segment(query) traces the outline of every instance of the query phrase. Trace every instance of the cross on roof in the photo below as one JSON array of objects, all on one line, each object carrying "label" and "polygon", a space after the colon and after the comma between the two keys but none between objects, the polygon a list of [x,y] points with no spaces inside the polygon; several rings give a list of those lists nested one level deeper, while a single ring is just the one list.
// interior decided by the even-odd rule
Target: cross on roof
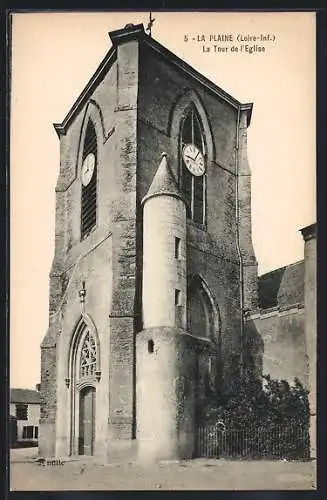
[{"label": "cross on roof", "polygon": [[152,18],[152,13],[150,10],[149,18],[149,22],[147,26],[146,31],[150,32],[149,33],[150,38],[152,34],[152,27],[154,23],[155,19],[156,18]]}]

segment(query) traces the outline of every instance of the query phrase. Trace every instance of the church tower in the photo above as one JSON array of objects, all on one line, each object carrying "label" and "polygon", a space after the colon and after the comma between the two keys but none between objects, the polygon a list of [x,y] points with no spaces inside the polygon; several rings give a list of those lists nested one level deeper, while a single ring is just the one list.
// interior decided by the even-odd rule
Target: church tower
[{"label": "church tower", "polygon": [[251,180],[246,151],[247,128],[251,121],[252,104],[242,104],[146,34],[142,25],[129,25],[110,34],[112,46],[97,70],[62,122],[54,125],[60,141],[60,169],[56,190],[55,252],[50,277],[49,327],[41,346],[41,409],[39,451],[41,456],[93,455],[101,457],[123,454],[162,458],[196,456],[195,434],[202,417],[201,408],[218,391],[224,391],[232,381],[239,381],[246,339],[243,312],[256,306],[257,264],[252,246],[251,225]]}]

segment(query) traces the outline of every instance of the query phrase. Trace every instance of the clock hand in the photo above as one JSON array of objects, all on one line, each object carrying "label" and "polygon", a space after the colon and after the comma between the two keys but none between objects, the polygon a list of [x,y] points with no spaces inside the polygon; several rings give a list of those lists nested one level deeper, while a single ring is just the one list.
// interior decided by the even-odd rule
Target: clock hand
[{"label": "clock hand", "polygon": [[194,161],[195,161],[200,152],[198,151],[194,159]]}]

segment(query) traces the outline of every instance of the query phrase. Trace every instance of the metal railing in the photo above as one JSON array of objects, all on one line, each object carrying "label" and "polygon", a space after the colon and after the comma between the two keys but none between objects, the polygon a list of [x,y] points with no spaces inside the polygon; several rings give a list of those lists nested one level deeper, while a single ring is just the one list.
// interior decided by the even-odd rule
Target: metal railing
[{"label": "metal railing", "polygon": [[196,441],[197,439],[196,453],[197,457],[219,458],[249,459],[292,460],[303,460],[308,459],[310,455],[309,440],[309,435],[307,427],[296,425],[282,425],[270,427],[264,426],[258,426],[254,428],[242,429],[225,429],[220,426],[214,425],[209,426],[205,426],[197,428]]}]

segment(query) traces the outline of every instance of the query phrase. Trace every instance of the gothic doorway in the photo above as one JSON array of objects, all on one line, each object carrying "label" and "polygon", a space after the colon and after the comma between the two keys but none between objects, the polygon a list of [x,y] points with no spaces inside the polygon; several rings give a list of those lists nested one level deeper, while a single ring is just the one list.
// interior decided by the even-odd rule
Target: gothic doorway
[{"label": "gothic doorway", "polygon": [[92,455],[96,454],[96,405],[97,387],[101,379],[100,360],[100,347],[97,332],[93,322],[89,316],[84,313],[77,325],[72,337],[68,367],[69,371],[66,379],[66,383],[70,390],[69,411],[70,415],[69,430],[69,455]]},{"label": "gothic doorway", "polygon": [[199,441],[203,427],[207,421],[207,407],[219,391],[221,384],[221,363],[220,340],[220,324],[218,308],[208,286],[199,275],[194,275],[191,280],[188,288],[187,309],[187,326],[188,332],[198,340],[196,345],[193,376],[194,384],[194,422],[195,440],[194,455],[199,457]]},{"label": "gothic doorway", "polygon": [[95,387],[87,386],[80,391],[79,402],[79,444],[78,453],[81,455],[93,455],[94,449],[95,427]]}]

